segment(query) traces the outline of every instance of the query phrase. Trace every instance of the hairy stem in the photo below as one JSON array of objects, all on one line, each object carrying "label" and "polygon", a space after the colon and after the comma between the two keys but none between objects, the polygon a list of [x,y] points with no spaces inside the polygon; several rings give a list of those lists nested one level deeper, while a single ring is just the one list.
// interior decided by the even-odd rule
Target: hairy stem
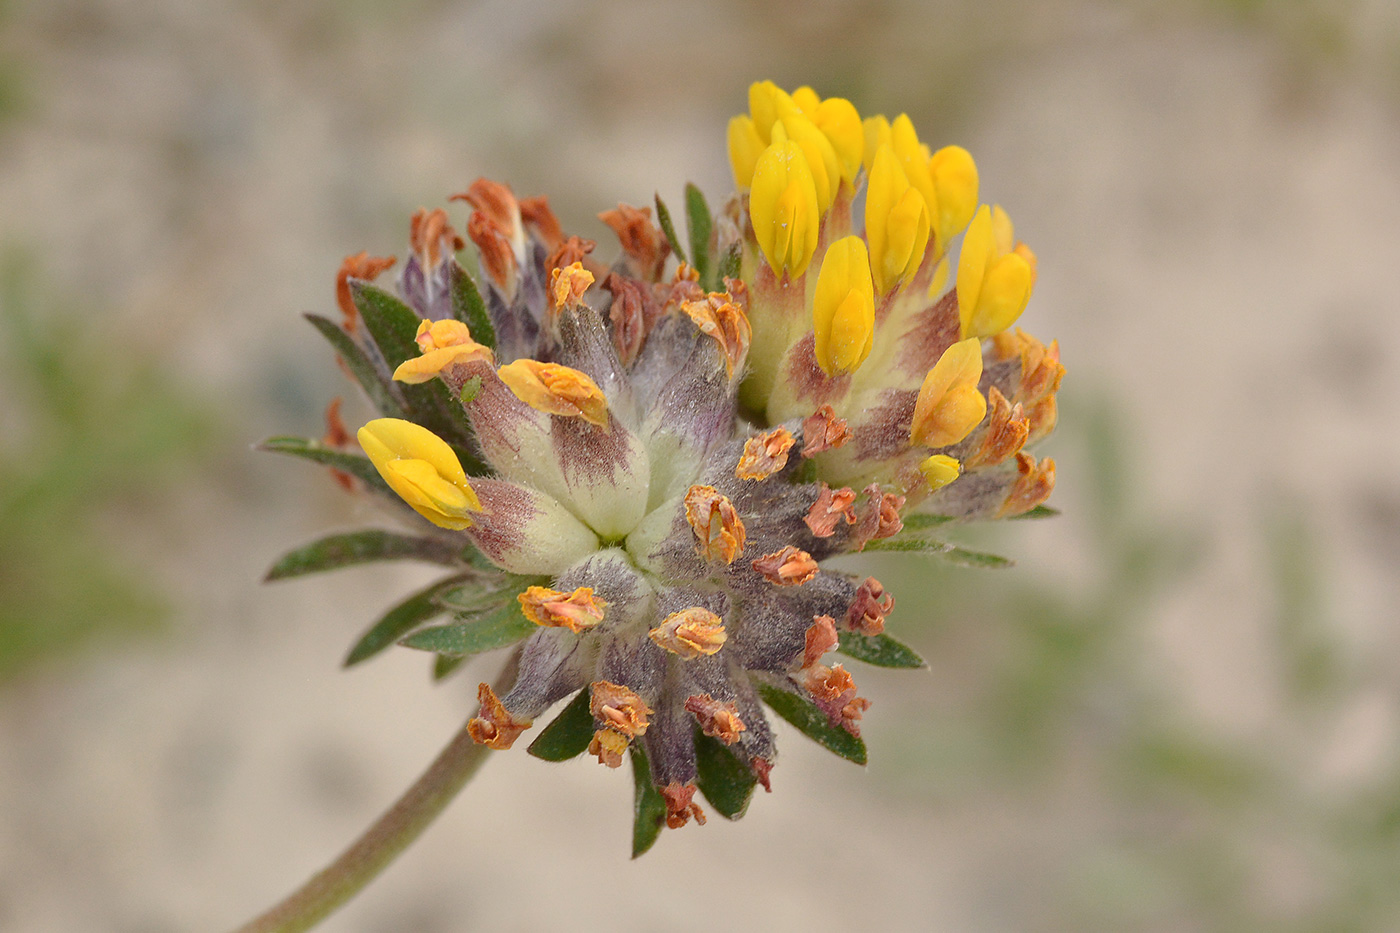
[{"label": "hairy stem", "polygon": [[[336,859],[281,902],[238,929],[234,933],[297,933],[310,929],[360,891],[422,833],[474,775],[491,751],[471,740],[465,723],[417,781],[365,832]],[[512,660],[497,679],[497,687],[514,679],[515,665]]]}]

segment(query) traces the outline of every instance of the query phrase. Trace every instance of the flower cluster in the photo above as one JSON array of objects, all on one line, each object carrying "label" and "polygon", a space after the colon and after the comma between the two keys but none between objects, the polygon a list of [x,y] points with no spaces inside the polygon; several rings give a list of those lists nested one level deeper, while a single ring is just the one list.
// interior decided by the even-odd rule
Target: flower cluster
[{"label": "flower cluster", "polygon": [[[358,430],[359,457],[334,407],[323,443],[276,439],[270,446],[329,464],[347,484],[383,493],[420,526],[414,535],[370,531],[325,540],[284,558],[281,575],[383,557],[412,557],[451,566],[452,575],[400,604],[362,638],[349,659],[356,662],[395,642],[437,653],[439,674],[474,653],[518,643],[513,686],[499,694],[483,683],[472,739],[506,750],[551,706],[573,698],[529,747],[553,761],[587,752],[614,769],[630,756],[638,779],[638,852],[660,827],[705,820],[696,789],[725,817],[742,814],[756,783],[768,788],[776,750],[765,706],[839,754],[863,762],[859,723],[870,704],[833,652],[878,665],[920,667],[918,656],[883,632],[895,600],[875,578],[828,569],[826,559],[863,549],[949,550],[926,533],[940,523],[1044,513],[1055,465],[1024,450],[1054,429],[1059,350],[1015,329],[1035,281],[1035,260],[1000,207],[979,206],[977,167],[965,149],[922,144],[907,116],[861,118],[851,102],[760,82],[750,89],[749,112],[731,120],[727,140],[738,192],[714,215],[693,185],[686,190],[687,252],[667,210],[620,206],[599,216],[617,236],[621,254],[608,266],[594,258],[595,242],[566,234],[544,197],[517,198],[507,186],[482,179],[456,197],[472,208],[461,239],[443,209],[417,212],[396,296],[371,284],[395,262],[362,254],[346,259],[336,283],[343,323],[311,317],[383,415]],[[961,235],[955,273],[949,254]]]}]

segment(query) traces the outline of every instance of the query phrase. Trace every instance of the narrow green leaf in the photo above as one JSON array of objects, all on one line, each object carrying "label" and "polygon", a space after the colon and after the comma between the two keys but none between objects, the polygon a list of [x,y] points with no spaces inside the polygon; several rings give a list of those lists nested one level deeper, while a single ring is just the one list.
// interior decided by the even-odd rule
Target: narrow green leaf
[{"label": "narrow green leaf", "polygon": [[436,603],[435,596],[440,592],[459,583],[461,577],[454,576],[440,580],[413,594],[391,608],[361,636],[345,659],[344,666],[348,667],[359,663],[387,648],[396,640],[414,628],[443,613],[444,609]]},{"label": "narrow green leaf", "polygon": [[315,314],[305,314],[306,318],[331,344],[378,411],[386,417],[404,417],[405,409],[388,379],[370,359],[361,346],[333,321]]},{"label": "narrow green leaf", "polygon": [[764,702],[776,713],[814,741],[838,755],[859,765],[865,765],[867,760],[866,748],[863,741],[840,727],[831,725],[826,714],[810,701],[792,692],[761,681],[754,681]]},{"label": "narrow green leaf", "polygon": [[661,199],[658,192],[655,198],[659,224],[672,250],[678,259],[683,262],[687,261],[686,254],[680,245],[670,213],[665,204]]},{"label": "narrow green leaf", "polygon": [[873,541],[866,544],[865,551],[921,553],[940,557],[960,566],[991,569],[1003,569],[1014,566],[1014,561],[997,555],[969,550],[939,540],[901,536]]},{"label": "narrow green leaf", "polygon": [[328,447],[316,440],[289,436],[280,436],[267,439],[257,446],[259,450],[282,453],[302,458],[337,469],[356,477],[375,490],[397,499],[367,457]]},{"label": "narrow green leaf", "polygon": [[[453,613],[480,614],[484,611],[494,611],[507,603],[514,605],[518,602],[516,596],[531,585],[538,585],[548,582],[548,578],[505,573],[488,564],[488,573],[467,578],[459,586],[445,591],[437,597],[438,603]],[[462,553],[463,559],[470,561],[472,553],[480,553],[473,550]]]},{"label": "narrow green leaf", "polygon": [[1057,516],[1061,514],[1060,510],[1043,505],[1039,505],[1021,514],[1009,517],[1007,520],[1035,520],[1049,518]]},{"label": "narrow green leaf", "polygon": [[734,820],[743,816],[752,798],[758,780],[752,770],[718,739],[706,735],[697,729],[695,735],[695,745],[697,757],[697,787],[714,809],[727,819]]},{"label": "narrow green leaf", "polygon": [[909,647],[885,634],[869,636],[854,632],[840,632],[838,651],[863,662],[882,667],[912,669],[923,668],[927,666],[923,659]]},{"label": "narrow green leaf", "polygon": [[688,235],[693,264],[699,275],[700,284],[708,291],[718,290],[717,283],[711,279],[714,264],[710,246],[710,239],[712,227],[712,217],[703,194],[697,186],[689,182],[685,189]]},{"label": "narrow green leaf", "polygon": [[632,852],[632,859],[639,857],[651,848],[657,840],[666,817],[666,803],[653,783],[646,754],[635,741],[630,750],[634,782],[634,818]]},{"label": "narrow green leaf", "polygon": [[406,559],[420,560],[449,566],[458,565],[461,548],[438,539],[411,536],[375,529],[327,536],[289,552],[276,562],[265,577],[266,582],[375,561]]},{"label": "narrow green leaf", "polygon": [[452,286],[452,303],[454,316],[468,327],[474,341],[494,349],[496,344],[496,335],[484,301],[472,278],[464,268],[453,259],[449,268]]},{"label": "narrow green leaf", "polygon": [[731,245],[719,262],[715,277],[716,289],[722,288],[725,278],[738,279],[740,275],[742,264],[742,245],[737,242]]},{"label": "narrow green leaf", "polygon": [[571,759],[586,751],[591,741],[595,727],[594,720],[590,708],[590,690],[584,689],[545,727],[527,749],[529,754],[547,761],[563,761]]},{"label": "narrow green leaf", "polygon": [[436,655],[434,660],[433,673],[433,678],[435,682],[441,681],[450,675],[468,659],[466,656],[457,657],[446,655]]},{"label": "narrow green leaf", "polygon": [[905,530],[919,531],[941,526],[955,521],[952,517],[940,515],[923,513],[918,513],[900,516]]},{"label": "narrow green leaf", "polygon": [[513,644],[533,633],[538,627],[523,616],[517,602],[512,601],[491,611],[457,617],[461,620],[447,625],[429,627],[401,639],[399,643],[407,647],[452,655],[467,655],[476,654]]}]

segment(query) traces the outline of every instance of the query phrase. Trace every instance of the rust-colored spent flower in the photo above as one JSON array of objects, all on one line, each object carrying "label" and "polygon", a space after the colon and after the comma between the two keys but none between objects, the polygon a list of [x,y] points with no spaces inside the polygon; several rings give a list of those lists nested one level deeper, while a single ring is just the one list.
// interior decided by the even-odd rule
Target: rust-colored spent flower
[{"label": "rust-colored spent flower", "polygon": [[603,728],[595,731],[588,747],[588,754],[595,756],[600,763],[610,768],[617,768],[621,766],[624,754],[630,743],[630,738],[611,728]]},{"label": "rust-colored spent flower", "polygon": [[719,739],[727,745],[733,745],[739,738],[739,733],[747,728],[739,716],[735,703],[718,701],[708,693],[690,696],[685,700],[684,709],[694,715],[704,735]]},{"label": "rust-colored spent flower", "polygon": [[825,538],[833,535],[843,517],[847,525],[857,521],[854,509],[855,493],[849,487],[833,490],[823,482],[816,502],[812,504],[804,520],[811,533],[818,538]]},{"label": "rust-colored spent flower", "polygon": [[421,321],[415,339],[423,355],[404,361],[393,373],[393,380],[410,384],[418,384],[429,381],[454,366],[463,366],[476,360],[491,364],[494,360],[493,351],[473,340],[466,324],[450,319],[438,321]]},{"label": "rust-colored spent flower", "polygon": [[660,789],[667,808],[666,823],[669,828],[675,829],[685,826],[692,816],[700,826],[706,824],[706,818],[702,808],[692,800],[697,787],[691,784],[682,785],[676,781]]},{"label": "rust-colored spent flower", "polygon": [[357,254],[345,257],[336,278],[336,294],[337,304],[343,315],[345,329],[351,333],[355,332],[358,320],[358,314],[353,301],[349,283],[350,279],[373,281],[380,274],[393,266],[396,261],[395,257],[371,257],[365,250]]},{"label": "rust-colored spent flower", "polygon": [[893,595],[887,592],[875,577],[867,577],[857,590],[856,595],[845,617],[845,624],[847,628],[865,635],[878,635],[884,631],[886,619],[893,610],[895,602]]},{"label": "rust-colored spent flower", "polygon": [[637,693],[628,687],[606,681],[595,681],[590,686],[590,711],[595,719],[610,729],[629,739],[645,734],[649,724],[648,717],[653,711],[645,704]]},{"label": "rust-colored spent flower", "polygon": [[727,638],[723,621],[712,612],[696,605],[671,614],[665,618],[661,624],[648,633],[651,640],[660,647],[685,660],[693,660],[702,656],[715,654],[722,648]]},{"label": "rust-colored spent flower", "polygon": [[819,573],[818,566],[809,553],[791,545],[787,545],[779,550],[752,561],[752,569],[774,585],[783,586],[795,586],[807,583]]},{"label": "rust-colored spent flower", "polygon": [[530,586],[518,596],[522,612],[529,621],[544,627],[562,627],[576,633],[592,628],[603,620],[607,603],[595,597],[592,587],[579,587],[568,594],[542,586]]},{"label": "rust-colored spent flower", "polygon": [[575,308],[582,302],[584,293],[595,281],[593,274],[585,269],[581,261],[576,261],[566,266],[552,269],[550,280],[550,291],[554,311],[561,311],[567,308]]},{"label": "rust-colored spent flower", "polygon": [[743,453],[735,470],[735,476],[740,479],[751,480],[763,480],[783,469],[788,461],[788,454],[795,442],[792,434],[782,425],[767,432],[751,437],[745,442]]},{"label": "rust-colored spent flower", "polygon": [[536,410],[563,417],[576,417],[607,431],[609,424],[607,399],[595,381],[587,374],[579,370],[556,363],[543,363],[533,359],[520,359],[499,368],[497,375],[517,397]]},{"label": "rust-colored spent flower", "polygon": [[803,422],[804,445],[801,453],[804,458],[810,458],[829,450],[834,450],[843,446],[850,438],[850,431],[846,420],[837,417],[831,405],[825,403]]},{"label": "rust-colored spent flower", "polygon": [[520,734],[531,726],[532,720],[514,718],[502,703],[488,683],[480,683],[478,695],[481,708],[477,716],[470,720],[468,726],[469,735],[476,742],[498,750],[509,749]]},{"label": "rust-colored spent flower", "polygon": [[702,332],[714,339],[718,344],[726,362],[727,373],[732,379],[737,368],[741,367],[747,355],[752,337],[752,329],[746,313],[742,306],[742,299],[727,293],[711,294],[703,300],[684,302],[682,309]]},{"label": "rust-colored spent flower", "polygon": [[617,209],[601,212],[598,216],[617,236],[632,276],[650,282],[658,280],[671,249],[660,229],[651,222],[651,210],[647,208],[638,208],[619,202]]},{"label": "rust-colored spent flower", "polygon": [[743,551],[746,537],[745,526],[729,498],[719,493],[713,486],[691,486],[684,501],[686,519],[694,533],[700,553],[710,560],[721,560],[728,565]]}]

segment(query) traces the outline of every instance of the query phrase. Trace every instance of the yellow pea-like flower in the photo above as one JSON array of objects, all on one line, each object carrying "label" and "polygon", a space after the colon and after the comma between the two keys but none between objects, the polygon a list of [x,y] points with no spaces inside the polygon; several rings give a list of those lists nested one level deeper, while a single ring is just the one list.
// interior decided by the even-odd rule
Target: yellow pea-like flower
[{"label": "yellow pea-like flower", "polygon": [[942,253],[946,252],[950,241],[968,225],[977,207],[979,190],[979,175],[974,159],[965,148],[953,145],[944,147],[933,154],[929,162],[929,169],[937,199],[935,204],[930,205],[937,249]]},{"label": "yellow pea-like flower", "polygon": [[809,86],[803,86],[794,90],[790,96],[801,112],[809,117],[814,117],[815,113],[821,102],[820,98],[814,89]]},{"label": "yellow pea-like flower", "polygon": [[908,181],[891,147],[882,143],[876,153],[869,177],[865,208],[866,236],[869,242],[871,271],[877,292],[884,295],[906,282],[916,273],[923,260],[930,234],[930,218],[924,198]]},{"label": "yellow pea-like flower", "polygon": [[787,274],[794,280],[804,274],[816,249],[820,228],[817,192],[812,171],[801,147],[790,139],[770,145],[759,158],[754,171],[750,196],[750,217],[760,249],[777,277]]},{"label": "yellow pea-like flower", "polygon": [[409,421],[391,418],[381,418],[369,422],[356,433],[359,443],[386,483],[416,511],[435,525],[454,530],[461,530],[472,526],[471,513],[481,511],[481,505],[457,457],[448,444],[427,429]]},{"label": "yellow pea-like flower", "polygon": [[891,146],[909,182],[923,197],[930,214],[931,223],[937,215],[938,196],[930,169],[932,155],[927,147],[919,139],[908,114],[902,114],[891,123]]},{"label": "yellow pea-like flower", "polygon": [[773,142],[777,144],[783,136],[799,144],[812,174],[817,196],[819,214],[824,215],[835,199],[842,177],[842,165],[829,140],[813,122],[800,112],[782,118],[773,130]]},{"label": "yellow pea-like flower", "polygon": [[945,447],[963,440],[985,416],[987,403],[978,388],[983,366],[980,339],[970,338],[954,344],[947,349],[926,376],[917,398],[910,431],[911,444],[934,448]]},{"label": "yellow pea-like flower", "polygon": [[843,181],[853,186],[857,174],[861,168],[866,143],[864,130],[857,110],[851,102],[843,98],[829,98],[822,101],[809,116],[829,141],[839,160]]},{"label": "yellow pea-like flower", "polygon": [[935,492],[957,479],[961,472],[961,463],[955,458],[942,454],[936,454],[927,458],[920,463],[919,468],[925,479],[931,492]]},{"label": "yellow pea-like flower", "polygon": [[419,384],[435,378],[447,367],[479,360],[492,363],[494,358],[491,350],[472,339],[468,327],[462,322],[450,319],[439,321],[422,321],[414,338],[423,355],[405,361],[395,370],[392,379],[409,384]]},{"label": "yellow pea-like flower", "polygon": [[1015,243],[1013,229],[1009,217],[998,207],[994,210],[983,204],[975,214],[964,237],[958,267],[956,285],[963,338],[993,336],[1004,331],[1017,320],[1028,302],[1035,279],[1035,257],[1028,247]]},{"label": "yellow pea-like flower", "polygon": [[771,135],[774,125],[787,116],[801,113],[801,109],[791,96],[771,81],[766,80],[749,85],[749,112],[760,138],[766,145],[771,142]]},{"label": "yellow pea-like flower", "polygon": [[749,189],[757,161],[767,145],[760,136],[752,118],[746,115],[732,117],[729,122],[727,135],[729,156],[737,187],[741,192]]},{"label": "yellow pea-like flower", "polygon": [[839,375],[852,372],[864,362],[872,348],[874,328],[874,293],[870,266],[865,243],[858,236],[847,236],[830,245],[823,259],[815,290],[813,316],[816,362],[827,375]]},{"label": "yellow pea-like flower", "polygon": [[880,145],[892,145],[892,134],[890,122],[883,114],[878,114],[863,120],[862,125],[864,143],[863,166],[868,174],[871,170]]},{"label": "yellow pea-like flower", "polygon": [[605,395],[589,375],[581,371],[561,364],[541,362],[526,357],[498,368],[497,374],[514,395],[536,410],[561,417],[576,417],[609,431],[609,414]]}]

